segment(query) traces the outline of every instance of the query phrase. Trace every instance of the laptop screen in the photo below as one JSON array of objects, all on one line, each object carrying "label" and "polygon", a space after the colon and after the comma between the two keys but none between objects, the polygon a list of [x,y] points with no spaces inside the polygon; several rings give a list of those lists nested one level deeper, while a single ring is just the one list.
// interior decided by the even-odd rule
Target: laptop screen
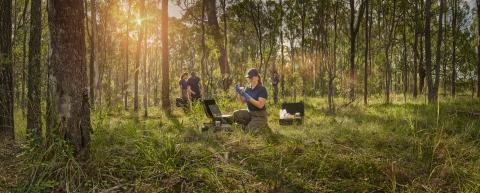
[{"label": "laptop screen", "polygon": [[221,112],[217,105],[215,104],[211,104],[209,105],[208,106],[208,107],[213,116],[216,117],[222,116]]}]

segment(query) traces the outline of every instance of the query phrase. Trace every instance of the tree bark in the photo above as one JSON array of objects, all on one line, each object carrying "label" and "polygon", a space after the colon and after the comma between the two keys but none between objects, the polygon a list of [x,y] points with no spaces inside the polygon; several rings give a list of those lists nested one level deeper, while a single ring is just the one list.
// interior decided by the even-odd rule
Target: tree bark
[{"label": "tree bark", "polygon": [[390,49],[392,48],[392,44],[394,43],[396,24],[396,1],[394,0],[393,3],[393,12],[391,16],[391,26],[389,30],[386,48],[385,51],[386,62],[385,75],[385,90],[386,104],[388,104],[391,102],[390,99],[390,95],[392,80],[392,67],[390,55]]},{"label": "tree bark", "polygon": [[480,0],[478,0],[476,1],[477,9],[477,97],[480,98]]},{"label": "tree bark", "polygon": [[170,112],[171,107],[170,102],[169,96],[170,92],[169,85],[169,55],[168,32],[168,0],[162,0],[162,10],[161,27],[162,49],[162,107],[165,112]]},{"label": "tree bark", "polygon": [[95,91],[96,83],[97,71],[96,52],[97,34],[96,9],[96,0],[90,0],[91,5],[91,31],[90,46],[90,50],[89,71],[89,80],[90,106],[93,108],[95,105]]},{"label": "tree bark", "polygon": [[[336,56],[337,46],[337,18],[339,6],[338,3],[340,2],[336,1],[334,7],[335,5],[334,18],[334,30],[333,51],[333,61],[330,61],[331,65],[329,69],[328,70],[328,100],[328,108],[330,113],[335,113],[335,105],[334,101],[335,87],[334,82],[336,75],[336,64],[337,60]],[[329,42],[324,42],[327,43]]]},{"label": "tree bark", "polygon": [[407,22],[406,15],[407,9],[406,0],[402,0],[402,5],[403,11],[402,9],[403,25],[402,33],[403,49],[403,54],[402,58],[403,66],[403,77],[402,75],[403,81],[403,88],[404,102],[405,104],[407,99],[408,83],[408,71],[407,52],[407,41],[406,34]]},{"label": "tree bark", "polygon": [[[138,92],[139,88],[139,75],[140,67],[142,52],[142,44],[144,33],[144,28],[142,27],[143,23],[140,23],[138,27],[139,29],[139,34],[137,42],[135,58],[134,75],[134,112],[138,112],[139,108],[139,96]],[[145,0],[140,0],[140,20],[143,20],[145,3]]]},{"label": "tree bark", "polygon": [[284,47],[283,28],[283,21],[284,13],[283,2],[284,1],[280,0],[280,3],[279,3],[281,11],[280,12],[280,37],[281,55],[281,66],[280,81],[282,97],[284,98],[285,96],[285,78],[284,80],[285,75],[284,64],[285,66],[284,57]]},{"label": "tree bark", "polygon": [[369,54],[368,56],[369,50],[370,37],[369,30],[369,23],[368,25],[369,19],[369,0],[365,0],[365,41],[364,68],[364,105],[368,105],[368,64]]},{"label": "tree bark", "polygon": [[434,91],[432,77],[432,70],[431,41],[431,0],[426,0],[425,3],[425,27],[424,31],[425,37],[425,57],[426,75],[428,94],[428,100],[429,102],[433,102],[433,95]]},{"label": "tree bark", "polygon": [[[301,15],[300,13],[301,21],[301,66],[302,68],[306,68],[305,59],[305,32],[306,18],[305,1],[300,1],[301,3]],[[302,95],[305,96],[306,94],[306,76],[301,76],[302,80]]]},{"label": "tree bark", "polygon": [[144,51],[142,59],[143,69],[143,103],[144,117],[148,117],[148,95],[149,91],[148,87],[150,83],[146,81],[148,81],[147,76],[148,76],[147,71],[147,59],[148,55],[147,38],[148,37],[147,35],[148,33],[145,25],[142,26],[145,33],[144,35],[143,42],[143,49]]},{"label": "tree bark", "polygon": [[424,27],[422,31],[420,31],[419,44],[420,48],[419,55],[419,66],[418,70],[419,76],[419,90],[420,94],[422,94],[424,93],[426,74],[425,65],[426,60],[425,59],[425,55],[424,42],[425,44],[424,37],[424,31],[423,33]]},{"label": "tree bark", "polygon": [[131,14],[131,5],[130,0],[127,0],[128,7],[127,12],[127,16],[125,40],[125,72],[123,82],[124,105],[125,110],[128,110],[128,99],[129,91],[128,93],[129,87],[129,83],[128,79],[129,75],[129,36],[130,31],[129,30],[129,26]]},{"label": "tree bark", "polygon": [[41,38],[42,32],[41,20],[42,16],[41,9],[41,0],[31,0],[31,26],[30,30],[29,51],[28,80],[28,90],[27,123],[27,130],[30,136],[33,137],[35,143],[40,144],[42,137],[41,110],[41,52]]},{"label": "tree bark", "polygon": [[[201,29],[202,33],[201,38],[201,47],[202,51],[201,64],[201,69],[202,77],[206,79],[207,75],[206,56],[207,58],[206,43],[206,37],[205,22],[206,0],[202,0],[202,4],[201,19]],[[205,81],[204,87],[205,85],[205,91],[204,95],[209,95],[209,83],[208,85]],[[208,96],[203,96],[206,97]]]},{"label": "tree bark", "polygon": [[[23,115],[26,116],[27,110],[27,102],[26,97],[27,93],[26,89],[27,79],[27,62],[28,64],[27,57],[27,34],[29,33],[23,33],[22,44],[22,73],[21,88],[21,104]],[[29,2],[30,1],[26,0],[24,6],[23,13],[23,17],[24,25],[26,26],[26,14]]]},{"label": "tree bark", "polygon": [[[443,74],[441,80],[442,78],[442,96],[447,96],[447,82],[448,78],[447,73],[447,60],[446,58],[441,61],[442,67],[442,72]],[[443,15],[444,29],[444,41],[449,41],[448,40],[448,29],[447,20],[447,16],[448,8]],[[447,47],[446,42],[444,42],[443,50],[443,54],[447,54]]]},{"label": "tree bark", "polygon": [[440,0],[440,7],[438,21],[439,19],[439,25],[437,34],[436,51],[435,75],[434,85],[432,90],[429,90],[429,102],[435,102],[438,98],[438,94],[440,78],[440,67],[442,58],[441,56],[442,52],[441,52],[443,37],[443,23],[444,1],[446,0]]},{"label": "tree bark", "polygon": [[90,114],[87,73],[85,55],[86,55],[85,36],[85,29],[83,24],[85,16],[84,11],[83,0],[66,0],[62,1],[52,0],[48,0],[48,17],[50,36],[50,58],[49,58],[52,69],[52,73],[49,79],[54,96],[52,101],[55,121],[54,128],[58,128],[58,134],[72,145],[77,158],[87,158],[89,148],[91,127],[90,120]]},{"label": "tree bark", "polygon": [[457,30],[457,0],[453,0],[452,13],[452,67],[451,86],[451,93],[454,98],[456,94],[456,80],[457,76],[456,71],[456,46],[457,36],[456,38]]},{"label": "tree bark", "polygon": [[10,140],[14,140],[14,120],[13,116],[14,92],[13,72],[12,55],[12,19],[11,15],[12,5],[12,0],[2,0],[0,7],[0,76],[0,139]]},{"label": "tree bark", "polygon": [[225,56],[227,64],[228,66],[228,38],[227,33],[228,35],[227,26],[227,17],[226,2],[227,4],[226,0],[222,0],[221,3],[222,3],[223,13],[224,14],[223,17],[224,22],[223,24],[224,40]]},{"label": "tree bark", "polygon": [[414,99],[416,99],[418,95],[418,69],[417,71],[418,65],[418,44],[419,34],[416,27],[415,28],[414,36],[413,53],[413,58],[414,56],[413,63],[413,95]]},{"label": "tree bark", "polygon": [[220,53],[218,60],[220,66],[220,70],[222,77],[223,88],[226,92],[229,88],[231,83],[230,76],[230,70],[226,53],[226,50],[224,46],[224,39],[221,34],[220,29],[217,18],[216,1],[217,0],[205,0],[206,2],[206,6],[209,28],[210,26],[211,33],[214,39],[216,47],[217,47]]},{"label": "tree bark", "polygon": [[355,70],[356,72],[355,65],[356,43],[357,33],[358,35],[359,27],[364,11],[364,1],[362,1],[359,9],[359,13],[357,19],[355,20],[356,11],[355,8],[355,0],[350,0],[350,19],[349,23],[350,37],[350,54],[349,58],[350,68],[349,76],[350,90],[350,99],[353,101],[355,98]]}]

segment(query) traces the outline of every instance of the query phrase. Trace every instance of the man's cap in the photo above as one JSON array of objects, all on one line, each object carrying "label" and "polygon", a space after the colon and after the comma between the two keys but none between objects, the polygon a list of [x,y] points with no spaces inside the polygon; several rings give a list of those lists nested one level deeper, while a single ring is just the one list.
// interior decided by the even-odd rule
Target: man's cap
[{"label": "man's cap", "polygon": [[244,77],[248,78],[251,78],[255,76],[259,76],[259,73],[257,69],[256,68],[252,68],[247,71],[247,75]]}]

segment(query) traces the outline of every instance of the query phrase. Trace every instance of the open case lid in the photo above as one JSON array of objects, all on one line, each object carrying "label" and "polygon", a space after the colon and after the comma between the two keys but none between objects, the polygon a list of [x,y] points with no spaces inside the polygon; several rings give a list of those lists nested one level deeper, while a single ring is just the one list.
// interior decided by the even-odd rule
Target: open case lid
[{"label": "open case lid", "polygon": [[303,118],[304,114],[304,104],[302,100],[301,102],[293,103],[282,103],[282,109],[285,109],[289,114],[294,115],[296,113],[300,113],[300,114]]},{"label": "open case lid", "polygon": [[207,116],[207,117],[212,118],[217,117],[221,117],[222,115],[222,114],[219,108],[214,99],[207,99],[203,101],[204,110]]}]

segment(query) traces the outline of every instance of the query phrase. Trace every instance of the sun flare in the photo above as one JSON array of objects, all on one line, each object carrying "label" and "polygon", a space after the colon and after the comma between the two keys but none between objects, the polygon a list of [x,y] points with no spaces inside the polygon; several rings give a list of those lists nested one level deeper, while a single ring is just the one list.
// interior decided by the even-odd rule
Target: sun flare
[{"label": "sun flare", "polygon": [[138,25],[142,25],[142,19],[140,18],[136,18],[135,21],[136,24]]}]

